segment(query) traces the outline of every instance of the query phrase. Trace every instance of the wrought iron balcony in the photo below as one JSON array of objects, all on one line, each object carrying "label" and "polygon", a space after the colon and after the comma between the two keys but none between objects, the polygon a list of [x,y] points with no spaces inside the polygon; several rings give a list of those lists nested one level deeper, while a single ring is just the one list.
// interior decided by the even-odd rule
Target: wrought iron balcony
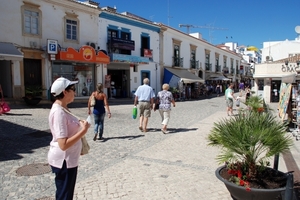
[{"label": "wrought iron balcony", "polygon": [[208,63],[205,63],[205,70],[208,71],[212,71],[212,64]]},{"label": "wrought iron balcony", "polygon": [[219,65],[215,65],[215,70],[216,72],[220,72],[221,70],[221,66]]},{"label": "wrought iron balcony", "polygon": [[194,60],[190,60],[190,68],[193,69],[199,69],[199,61]]},{"label": "wrought iron balcony", "polygon": [[228,67],[223,67],[223,70],[222,70],[224,74],[228,74],[229,72],[229,71]]},{"label": "wrought iron balcony", "polygon": [[235,70],[232,66],[230,69],[230,73],[233,74],[235,74]]},{"label": "wrought iron balcony", "polygon": [[179,67],[183,67],[183,58],[175,57],[173,57],[173,66]]}]

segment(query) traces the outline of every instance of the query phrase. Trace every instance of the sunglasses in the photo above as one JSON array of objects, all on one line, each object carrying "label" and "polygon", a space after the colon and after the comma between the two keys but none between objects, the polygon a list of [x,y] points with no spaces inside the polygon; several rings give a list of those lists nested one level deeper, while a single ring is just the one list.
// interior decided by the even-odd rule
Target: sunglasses
[{"label": "sunglasses", "polygon": [[73,90],[75,93],[76,89],[75,87],[71,87],[70,90]]}]

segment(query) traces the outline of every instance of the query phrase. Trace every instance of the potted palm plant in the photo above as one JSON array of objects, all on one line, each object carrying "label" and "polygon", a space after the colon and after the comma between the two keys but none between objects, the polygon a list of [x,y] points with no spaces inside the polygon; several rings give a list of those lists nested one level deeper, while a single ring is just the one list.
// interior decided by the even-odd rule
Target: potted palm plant
[{"label": "potted palm plant", "polygon": [[216,175],[219,180],[223,181],[230,193],[233,199],[238,200],[273,200],[281,197],[284,192],[287,181],[287,174],[276,170],[269,167],[269,160],[274,156],[287,151],[292,144],[292,138],[286,134],[286,123],[279,121],[262,99],[256,96],[251,96],[246,103],[247,108],[234,117],[225,119],[215,123],[208,137],[208,145],[216,146],[221,148],[221,152],[216,159],[221,163],[226,163],[216,170]]},{"label": "potted palm plant", "polygon": [[25,96],[23,98],[26,103],[26,104],[31,105],[37,105],[42,99],[42,94],[45,89],[41,86],[37,85],[32,85],[30,86],[25,86]]}]

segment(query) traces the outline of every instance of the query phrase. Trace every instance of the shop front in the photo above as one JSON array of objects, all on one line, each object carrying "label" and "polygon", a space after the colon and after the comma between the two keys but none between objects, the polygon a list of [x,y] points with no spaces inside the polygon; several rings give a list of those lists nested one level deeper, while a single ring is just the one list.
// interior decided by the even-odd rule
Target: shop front
[{"label": "shop front", "polygon": [[280,62],[276,63],[272,63],[256,64],[255,67],[255,72],[253,76],[254,80],[254,87],[252,88],[252,92],[261,97],[267,102],[265,103],[275,102],[279,102],[280,100],[280,88],[282,83],[296,83],[299,81],[297,75],[297,71],[299,67],[296,63],[289,63],[289,65],[285,64],[285,62]]},{"label": "shop front", "polygon": [[[139,82],[137,77],[141,77],[140,80],[146,77],[151,80],[150,74],[152,67],[153,69],[153,64],[149,64],[149,58],[145,57],[112,53],[110,55],[111,59],[111,63],[107,67],[107,73],[111,79],[111,84],[108,89],[112,92],[108,92],[109,98],[125,98],[132,97],[132,91],[143,83]],[[146,68],[148,70],[142,70]],[[144,73],[149,73],[148,75]]]},{"label": "shop front", "polygon": [[173,94],[175,99],[180,100],[184,100],[195,99],[199,98],[201,89],[203,84],[204,84],[204,80],[201,78],[197,76],[192,72],[188,71],[187,69],[170,67],[165,66],[164,69],[164,74],[163,83],[168,83]]},{"label": "shop front", "polygon": [[70,80],[79,80],[78,84],[76,87],[76,98],[81,97],[88,97],[95,89],[97,82],[103,82],[106,72],[103,68],[110,62],[109,56],[107,56],[104,52],[100,51],[96,51],[93,47],[85,45],[78,50],[70,47],[65,50],[60,50],[56,56],[55,60],[52,60],[52,82],[56,80],[57,78],[62,77],[68,78]]}]

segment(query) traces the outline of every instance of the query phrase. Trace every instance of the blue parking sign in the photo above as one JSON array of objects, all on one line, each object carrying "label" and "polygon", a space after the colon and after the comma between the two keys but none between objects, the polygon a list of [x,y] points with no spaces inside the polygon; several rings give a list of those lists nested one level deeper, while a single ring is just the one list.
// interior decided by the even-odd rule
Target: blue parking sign
[{"label": "blue parking sign", "polygon": [[49,44],[49,47],[50,51],[56,51],[56,45],[54,44]]},{"label": "blue parking sign", "polygon": [[50,54],[57,54],[57,50],[58,44],[57,40],[52,40],[48,39],[47,44],[47,52]]}]

